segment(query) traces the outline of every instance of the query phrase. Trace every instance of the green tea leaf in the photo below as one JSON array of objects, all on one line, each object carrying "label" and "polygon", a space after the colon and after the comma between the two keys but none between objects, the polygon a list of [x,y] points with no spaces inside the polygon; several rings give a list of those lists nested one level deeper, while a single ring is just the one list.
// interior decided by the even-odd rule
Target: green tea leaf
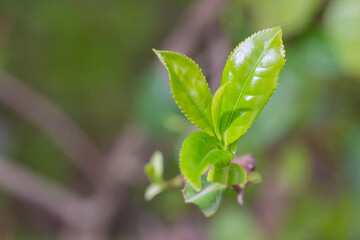
[{"label": "green tea leaf", "polygon": [[201,175],[201,191],[198,191],[189,184],[187,183],[184,190],[184,197],[186,203],[193,203],[199,206],[202,211],[204,215],[208,217],[214,214],[217,210],[221,202],[222,198],[222,194],[226,186],[218,183],[211,183],[206,180],[206,175]]},{"label": "green tea leaf", "polygon": [[246,171],[240,166],[240,165],[233,163],[229,165],[228,170],[228,174],[227,185],[233,185],[242,184],[246,183],[247,177]]},{"label": "green tea leaf", "polygon": [[163,191],[163,187],[161,185],[157,184],[152,184],[148,186],[145,191],[145,200],[149,201],[153,199],[156,196]]},{"label": "green tea leaf", "polygon": [[208,173],[207,178],[208,181],[220,183],[226,185],[227,179],[227,170],[226,168],[222,168],[214,167],[210,169]]},{"label": "green tea leaf", "polygon": [[226,83],[218,89],[214,95],[212,102],[211,112],[212,116],[213,125],[217,136],[221,140],[222,137],[220,133],[220,117],[221,109],[223,98],[225,92],[226,86],[227,88],[228,83]]},{"label": "green tea leaf", "polygon": [[204,171],[209,167],[212,165],[219,167],[225,167],[228,163],[229,165],[230,161],[234,158],[234,156],[230,151],[224,150],[215,149],[211,151],[203,158],[200,167],[201,165],[201,170],[199,171]]},{"label": "green tea leaf", "polygon": [[280,27],[273,28],[261,31],[253,35],[240,44],[234,50],[230,55],[223,72],[221,86],[229,83],[225,91],[221,111],[221,130],[225,140],[225,144],[228,145],[234,142],[244,134],[252,124],[276,88],[277,86],[280,72],[285,62],[285,56],[284,47],[282,41],[282,32]]},{"label": "green tea leaf", "polygon": [[234,154],[235,155],[238,148],[239,139],[235,141],[228,146],[228,150]]},{"label": "green tea leaf", "polygon": [[233,185],[242,184],[246,183],[247,177],[246,171],[239,165],[234,163],[233,163],[228,166],[224,168],[220,168],[216,166],[213,168],[211,168],[208,174],[207,179],[208,181],[220,183],[224,185],[230,186]]},{"label": "green tea leaf", "polygon": [[187,57],[178,53],[167,51],[161,51],[153,50],[167,69],[169,73],[172,94],[177,104],[185,115],[197,126],[212,136],[215,136],[215,132],[212,125],[211,112],[212,96],[207,82],[198,65],[194,61]]},{"label": "green tea leaf", "polygon": [[258,184],[262,182],[262,178],[260,174],[257,172],[253,172],[249,174],[248,177],[248,181],[253,183],[254,184]]},{"label": "green tea leaf", "polygon": [[200,176],[206,169],[212,165],[220,167],[225,167],[233,159],[233,155],[230,151],[222,150],[218,149],[215,139],[210,136],[204,132],[196,132],[192,134],[185,140],[180,153],[180,168],[181,172],[184,177],[198,192],[201,188]]},{"label": "green tea leaf", "polygon": [[161,184],[163,181],[163,157],[161,152],[157,151],[152,155],[152,156],[149,162],[145,165],[144,170],[147,176],[152,183]]}]

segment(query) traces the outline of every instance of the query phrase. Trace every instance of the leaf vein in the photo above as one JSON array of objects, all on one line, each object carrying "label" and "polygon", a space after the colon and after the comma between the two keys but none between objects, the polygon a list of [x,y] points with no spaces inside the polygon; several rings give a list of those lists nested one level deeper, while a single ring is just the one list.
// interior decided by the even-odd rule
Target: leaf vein
[{"label": "leaf vein", "polygon": [[238,103],[239,102],[243,92],[250,78],[250,76],[252,76],[255,71],[256,68],[261,61],[266,51],[271,44],[279,33],[282,31],[280,29],[271,40],[264,48],[264,49],[261,54],[259,58],[253,67],[248,76],[242,88],[241,87],[241,91],[237,98],[236,102],[231,113],[230,117],[229,117],[227,125],[226,130],[229,128],[233,115]]},{"label": "leaf vein", "polygon": [[199,105],[199,104],[192,96],[182,82],[182,81],[179,80],[177,76],[174,76],[177,81],[183,88],[187,94],[194,103],[204,117],[206,121],[210,127],[214,134],[215,134],[214,129],[208,118],[205,114],[203,110]]}]

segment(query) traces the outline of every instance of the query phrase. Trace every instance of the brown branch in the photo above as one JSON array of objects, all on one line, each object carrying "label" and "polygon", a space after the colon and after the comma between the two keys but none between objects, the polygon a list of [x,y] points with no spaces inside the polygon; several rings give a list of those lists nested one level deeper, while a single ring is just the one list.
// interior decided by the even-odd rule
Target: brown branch
[{"label": "brown branch", "polygon": [[138,131],[136,127],[129,127],[122,133],[116,141],[105,162],[105,167],[100,178],[97,191],[80,206],[79,211],[78,224],[71,224],[63,233],[62,238],[68,240],[76,239],[77,240],[99,240],[106,239],[106,235],[108,225],[121,206],[122,201],[126,198],[126,192],[128,187],[135,184],[142,174],[143,167],[140,161],[146,138],[142,133]]},{"label": "brown branch", "polygon": [[71,207],[77,204],[79,198],[71,192],[51,182],[47,179],[42,178],[33,173],[28,169],[26,169],[12,161],[0,155],[0,187],[1,187],[14,196],[20,199],[34,204],[48,211],[62,220],[66,222],[71,222],[73,219],[73,210]]},{"label": "brown branch", "polygon": [[[32,203],[48,211],[60,219],[67,227],[63,234],[66,239],[90,239],[89,235],[104,236],[107,225],[119,207],[119,203],[124,196],[126,187],[141,174],[142,167],[139,163],[138,154],[144,143],[144,136],[133,127],[126,130],[115,143],[113,149],[107,158],[102,158],[104,164],[101,168],[91,163],[99,159],[100,152],[92,142],[64,115],[45,99],[9,75],[0,74],[0,101],[13,110],[33,123],[54,139],[69,156],[73,158],[85,173],[93,177],[97,176],[97,189],[93,196],[84,199],[58,186],[5,158],[0,156],[0,186],[19,199]],[[93,239],[103,239],[101,236]]]},{"label": "brown branch", "polygon": [[161,46],[165,49],[180,52],[186,55],[191,55],[194,51],[200,42],[200,39],[202,39],[204,33],[211,25],[215,21],[219,18],[219,13],[222,9],[226,1],[227,0],[199,0],[188,9],[182,17],[180,21],[178,26],[173,30],[165,40]]},{"label": "brown branch", "polygon": [[259,226],[262,235],[274,239],[271,237],[277,236],[278,231],[281,229],[281,225],[287,212],[287,209],[289,205],[289,195],[288,190],[286,186],[279,176],[281,175],[278,168],[273,167],[270,170],[266,180],[261,186],[257,199],[255,202],[255,217]]},{"label": "brown branch", "polygon": [[[146,142],[146,136],[135,127],[131,125],[131,127],[126,128],[116,141],[106,160],[106,166],[97,191],[94,196],[94,199],[98,204],[101,209],[100,211],[104,216],[104,221],[112,217],[118,207],[121,200],[126,192],[126,188],[135,184],[143,174],[143,167],[141,160],[144,156],[144,150]],[[104,212],[104,206],[107,206],[108,210]]]},{"label": "brown branch", "polygon": [[[95,237],[92,239],[103,239],[106,227],[111,219],[120,207],[120,203],[126,193],[126,188],[134,183],[142,173],[141,156],[139,156],[143,150],[146,142],[145,136],[138,131],[136,127],[130,127],[125,129],[124,133],[119,137],[105,162],[106,165],[100,179],[98,189],[89,201],[91,208],[90,210],[85,210],[87,217],[83,218],[83,225],[82,229],[72,230],[64,234],[66,239],[88,239],[89,231],[94,236],[103,236],[101,237]],[[175,50],[185,54],[191,54],[201,41],[204,33],[212,27],[212,24],[217,23],[219,12],[226,0],[201,0],[194,3],[184,15],[180,24],[170,35],[164,42],[163,47],[170,50]],[[226,38],[222,35],[217,39],[222,51],[226,46]],[[97,229],[95,234],[94,229]]]},{"label": "brown branch", "polygon": [[101,152],[85,133],[69,118],[60,111],[56,106],[34,91],[22,83],[14,77],[4,73],[0,73],[0,101],[9,108],[29,121],[42,130],[45,134],[49,135],[74,162],[79,169],[88,177],[91,179],[96,179],[99,167],[99,161],[101,158]]},{"label": "brown branch", "polygon": [[[40,206],[59,216],[64,222],[66,227],[63,233],[63,239],[73,239],[100,240],[106,238],[107,228],[113,216],[118,211],[125,196],[127,188],[137,180],[142,173],[141,154],[143,152],[146,138],[133,127],[127,128],[114,145],[107,159],[102,157],[100,152],[96,147],[76,125],[45,99],[34,92],[12,77],[4,74],[0,74],[0,101],[25,118],[32,122],[52,138],[76,163],[88,176],[98,176],[99,183],[95,192],[92,196],[86,199],[81,199],[51,183],[47,184],[44,180],[19,167],[12,165],[4,161],[0,165],[0,185],[19,198],[35,203]],[[218,19],[220,11],[226,0],[199,0],[192,5],[184,15],[179,25],[164,42],[164,48],[181,52],[188,55],[192,54],[204,38],[204,33],[209,30]],[[103,159],[104,166],[99,167],[98,159]]]},{"label": "brown branch", "polygon": [[209,84],[213,93],[217,89],[220,84],[222,71],[226,61],[227,57],[230,52],[230,47],[228,38],[221,28],[219,20],[220,14],[227,0],[200,0],[189,7],[189,8],[182,16],[178,26],[174,29],[164,41],[161,47],[167,50],[177,51],[192,57],[203,40],[208,45],[205,51],[205,58],[202,64],[208,67]]},{"label": "brown branch", "polygon": [[224,68],[227,58],[230,53],[231,49],[230,45],[230,41],[225,33],[221,28],[220,23],[216,23],[212,29],[210,29],[207,35],[207,44],[206,59],[208,63],[208,72],[210,89],[214,93],[219,86],[221,81],[223,68]]}]

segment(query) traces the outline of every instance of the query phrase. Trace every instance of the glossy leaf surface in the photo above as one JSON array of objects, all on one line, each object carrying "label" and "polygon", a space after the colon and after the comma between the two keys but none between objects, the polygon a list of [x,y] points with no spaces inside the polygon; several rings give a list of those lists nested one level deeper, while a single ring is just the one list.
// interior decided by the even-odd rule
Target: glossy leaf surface
[{"label": "glossy leaf surface", "polygon": [[218,183],[214,183],[206,181],[206,175],[201,175],[201,191],[198,191],[189,184],[187,183],[184,190],[184,197],[186,203],[193,203],[199,206],[202,211],[204,215],[208,217],[214,214],[217,210],[221,202],[222,198],[222,194],[226,186]]},{"label": "glossy leaf surface", "polygon": [[237,47],[230,55],[223,72],[221,87],[228,83],[225,91],[221,110],[221,132],[224,134],[225,142],[228,145],[240,138],[248,129],[252,124],[276,88],[277,86],[280,72],[285,62],[285,54],[282,39],[282,32],[280,27],[264,30],[257,33],[248,38]]},{"label": "glossy leaf surface", "polygon": [[180,153],[180,168],[181,172],[184,177],[195,189],[199,191],[201,187],[200,175],[209,167],[213,165],[220,167],[224,167],[233,159],[233,155],[230,151],[222,150],[218,149],[215,139],[203,132],[195,132],[188,137],[184,142],[183,146]]},{"label": "glossy leaf surface", "polygon": [[201,129],[213,136],[215,135],[212,123],[211,114],[211,110],[212,96],[207,82],[198,65],[194,61],[187,57],[178,53],[167,51],[161,51],[153,50],[167,69],[169,74],[171,89],[174,99],[179,107],[188,118],[192,122]]}]

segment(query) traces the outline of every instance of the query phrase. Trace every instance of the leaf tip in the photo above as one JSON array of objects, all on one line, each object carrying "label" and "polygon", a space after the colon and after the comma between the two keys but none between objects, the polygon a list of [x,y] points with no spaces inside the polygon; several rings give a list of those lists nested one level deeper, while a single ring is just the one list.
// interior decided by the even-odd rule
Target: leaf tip
[{"label": "leaf tip", "polygon": [[167,68],[167,67],[163,54],[161,54],[165,51],[158,50],[154,48],[152,48],[152,50],[159,59],[163,65]]},{"label": "leaf tip", "polygon": [[155,54],[157,56],[160,58],[161,55],[160,51],[154,48],[152,48],[152,50]]},{"label": "leaf tip", "polygon": [[207,212],[203,211],[204,216],[208,218],[213,216],[216,212],[216,211]]},{"label": "leaf tip", "polygon": [[273,28],[273,29],[277,31],[281,31],[282,33],[282,29],[280,25]]},{"label": "leaf tip", "polygon": [[146,201],[150,201],[156,196],[160,193],[161,193],[163,189],[162,189],[160,185],[154,184],[152,184],[148,186],[145,191],[144,197]]}]

